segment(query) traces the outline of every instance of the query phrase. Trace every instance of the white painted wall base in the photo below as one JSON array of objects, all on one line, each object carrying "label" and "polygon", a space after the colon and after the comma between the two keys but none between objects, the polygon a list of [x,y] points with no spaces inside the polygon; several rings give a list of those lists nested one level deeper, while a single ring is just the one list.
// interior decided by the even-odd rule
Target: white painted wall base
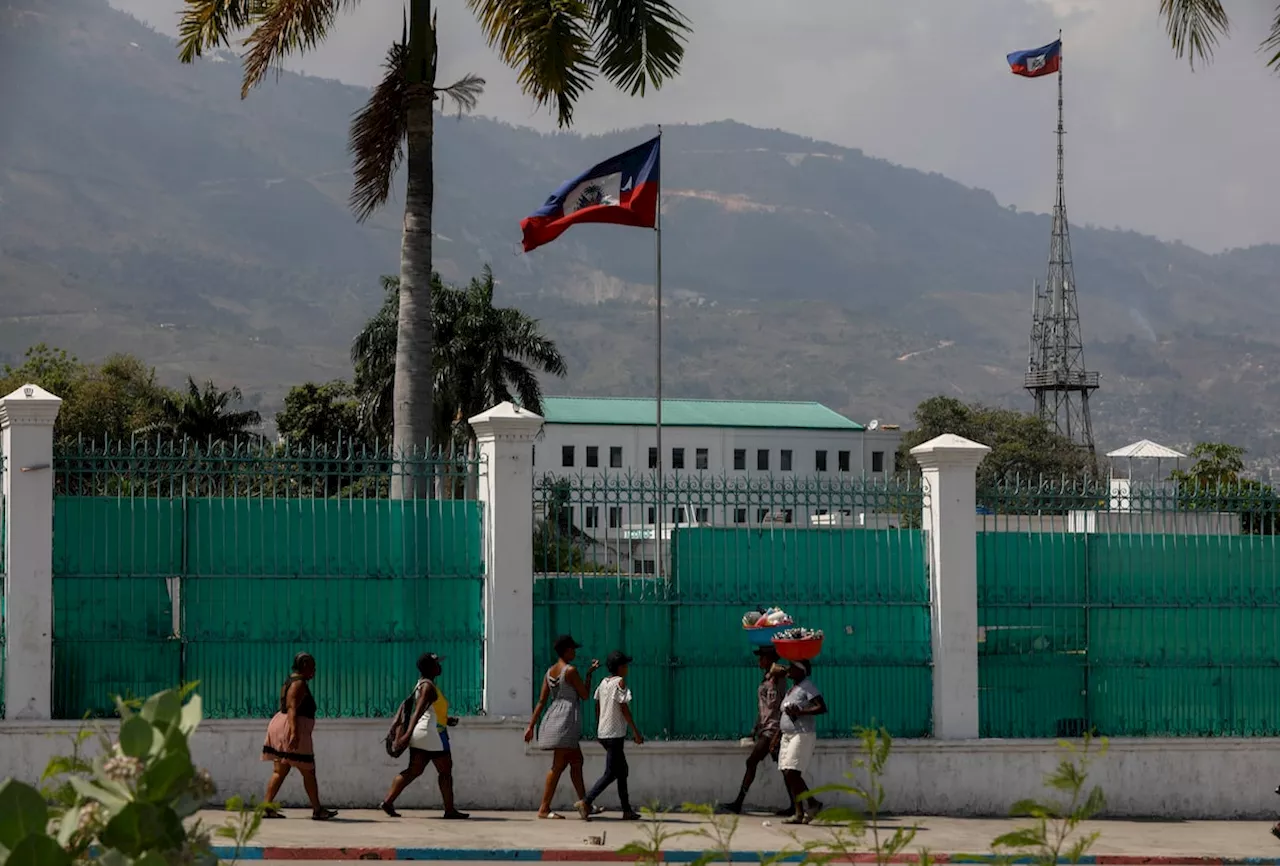
[{"label": "white painted wall base", "polygon": [[[1106,792],[1109,816],[1201,819],[1274,818],[1280,803],[1273,790],[1280,777],[1280,740],[1270,739],[1114,740],[1091,777]],[[896,741],[886,782],[889,810],[900,813],[953,816],[1005,816],[1012,802],[1039,793],[1039,781],[1059,760],[1051,741],[1003,740],[950,741]],[[452,734],[458,801],[462,808],[531,810],[536,807],[550,758],[521,742],[524,719],[467,718]],[[636,804],[722,801],[736,794],[746,753],[734,744],[719,742],[673,742],[629,747],[632,797]],[[319,720],[315,737],[322,797],[336,807],[375,807],[403,762],[389,760],[381,745],[387,722],[379,720]],[[192,742],[196,760],[213,774],[222,796],[238,793],[260,797],[269,769],[260,759],[266,720],[206,721]],[[50,756],[68,751],[68,738],[56,734],[74,729],[73,722],[0,722],[0,776],[36,781]],[[813,785],[841,781],[854,755],[854,743],[831,741],[821,744],[809,780]],[[775,766],[765,763],[748,804],[777,807],[786,801]],[[400,800],[406,808],[439,806],[434,779],[424,775]],[[587,785],[603,768],[603,752],[592,742],[585,746]],[[281,797],[288,806],[305,802],[299,780],[289,779]],[[567,775],[561,785],[556,808],[567,808],[573,799]],[[616,806],[613,794],[606,794],[602,805]]]}]

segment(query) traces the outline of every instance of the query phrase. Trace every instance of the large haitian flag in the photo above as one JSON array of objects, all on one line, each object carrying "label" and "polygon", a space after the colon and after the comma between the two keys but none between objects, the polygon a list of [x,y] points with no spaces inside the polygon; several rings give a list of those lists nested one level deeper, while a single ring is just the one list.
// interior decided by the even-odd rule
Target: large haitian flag
[{"label": "large haitian flag", "polygon": [[573,225],[581,223],[599,223],[651,228],[656,225],[660,172],[660,136],[601,163],[562,185],[539,209],[522,221],[523,249],[527,252],[552,241]]},{"label": "large haitian flag", "polygon": [[1058,72],[1060,68],[1061,56],[1061,40],[1057,40],[1040,48],[1011,53],[1006,56],[1012,73],[1026,77],[1037,77]]}]

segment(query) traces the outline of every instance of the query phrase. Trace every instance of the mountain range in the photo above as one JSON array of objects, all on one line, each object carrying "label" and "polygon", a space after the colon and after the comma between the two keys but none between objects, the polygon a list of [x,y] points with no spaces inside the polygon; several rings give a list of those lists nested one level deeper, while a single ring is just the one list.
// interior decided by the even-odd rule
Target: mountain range
[{"label": "mountain range", "polygon": [[[348,342],[381,301],[378,276],[398,271],[399,199],[364,226],[345,207],[350,179],[345,130],[367,91],[330,80],[284,73],[240,101],[238,58],[223,51],[192,66],[179,65],[174,41],[99,0],[0,0],[0,360],[15,360],[29,343],[48,341],[90,360],[120,349],[141,355],[171,382],[187,374],[238,384],[263,408],[275,407],[292,383],[346,376]],[[726,121],[663,130],[664,391],[668,396],[819,400],[861,421],[907,422],[915,404],[934,393],[1029,409],[1021,384],[1026,365],[1033,280],[1045,278],[1050,217],[1002,205],[988,192],[819,141]],[[1076,224],[1071,228],[1087,361],[1103,378],[1092,412],[1103,451],[1143,437],[1178,446],[1209,439],[1245,445],[1261,470],[1272,465],[1280,417],[1280,316],[1275,305],[1280,246],[1209,253],[1132,232]],[[567,357],[570,375],[545,387],[554,394],[651,394],[654,374],[654,236],[641,231],[588,225],[529,255],[519,253],[519,221],[566,178],[653,133],[631,129],[601,136],[548,135],[479,117],[441,117],[436,125],[436,266],[446,280],[463,281],[491,263],[501,302],[536,314]],[[1053,141],[1045,136],[1046,184],[1052,183]]]}]

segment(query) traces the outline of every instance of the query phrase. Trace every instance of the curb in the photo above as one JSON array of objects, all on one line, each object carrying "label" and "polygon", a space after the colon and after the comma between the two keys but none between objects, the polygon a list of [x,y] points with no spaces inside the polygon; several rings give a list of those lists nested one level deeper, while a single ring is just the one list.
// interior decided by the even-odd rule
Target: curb
[{"label": "curb", "polygon": [[[213,846],[213,854],[221,860],[328,861],[442,861],[513,862],[517,861],[615,863],[636,861],[638,856],[605,850],[567,849],[523,849],[348,847],[297,847],[251,846],[237,850],[228,846]],[[1085,855],[1076,862],[1082,866],[1227,866],[1280,866],[1280,859],[1272,857],[1228,858],[1198,855],[1178,856],[1110,855]],[[994,855],[929,853],[933,863],[943,864],[988,863],[995,859]],[[663,852],[661,861],[671,863],[691,863],[703,857],[706,852],[691,850],[670,850]],[[734,851],[731,857],[732,862],[758,862],[777,857],[778,852]],[[847,858],[833,858],[830,862],[864,864],[877,862],[874,853],[860,853]],[[897,855],[885,861],[896,864],[913,864],[919,861],[918,855]],[[1029,856],[1001,862],[1015,864],[1031,864],[1037,862]],[[803,855],[794,855],[777,862],[803,862]]]}]

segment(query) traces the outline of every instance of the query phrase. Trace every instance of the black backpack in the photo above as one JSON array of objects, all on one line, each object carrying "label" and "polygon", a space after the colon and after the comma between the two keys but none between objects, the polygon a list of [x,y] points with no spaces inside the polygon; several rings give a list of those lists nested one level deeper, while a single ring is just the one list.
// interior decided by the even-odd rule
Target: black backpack
[{"label": "black backpack", "polygon": [[414,689],[408,697],[404,699],[396,713],[384,741],[386,752],[391,758],[399,758],[407,748],[407,744],[397,748],[396,743],[407,734],[415,706],[418,689],[416,685]]}]

